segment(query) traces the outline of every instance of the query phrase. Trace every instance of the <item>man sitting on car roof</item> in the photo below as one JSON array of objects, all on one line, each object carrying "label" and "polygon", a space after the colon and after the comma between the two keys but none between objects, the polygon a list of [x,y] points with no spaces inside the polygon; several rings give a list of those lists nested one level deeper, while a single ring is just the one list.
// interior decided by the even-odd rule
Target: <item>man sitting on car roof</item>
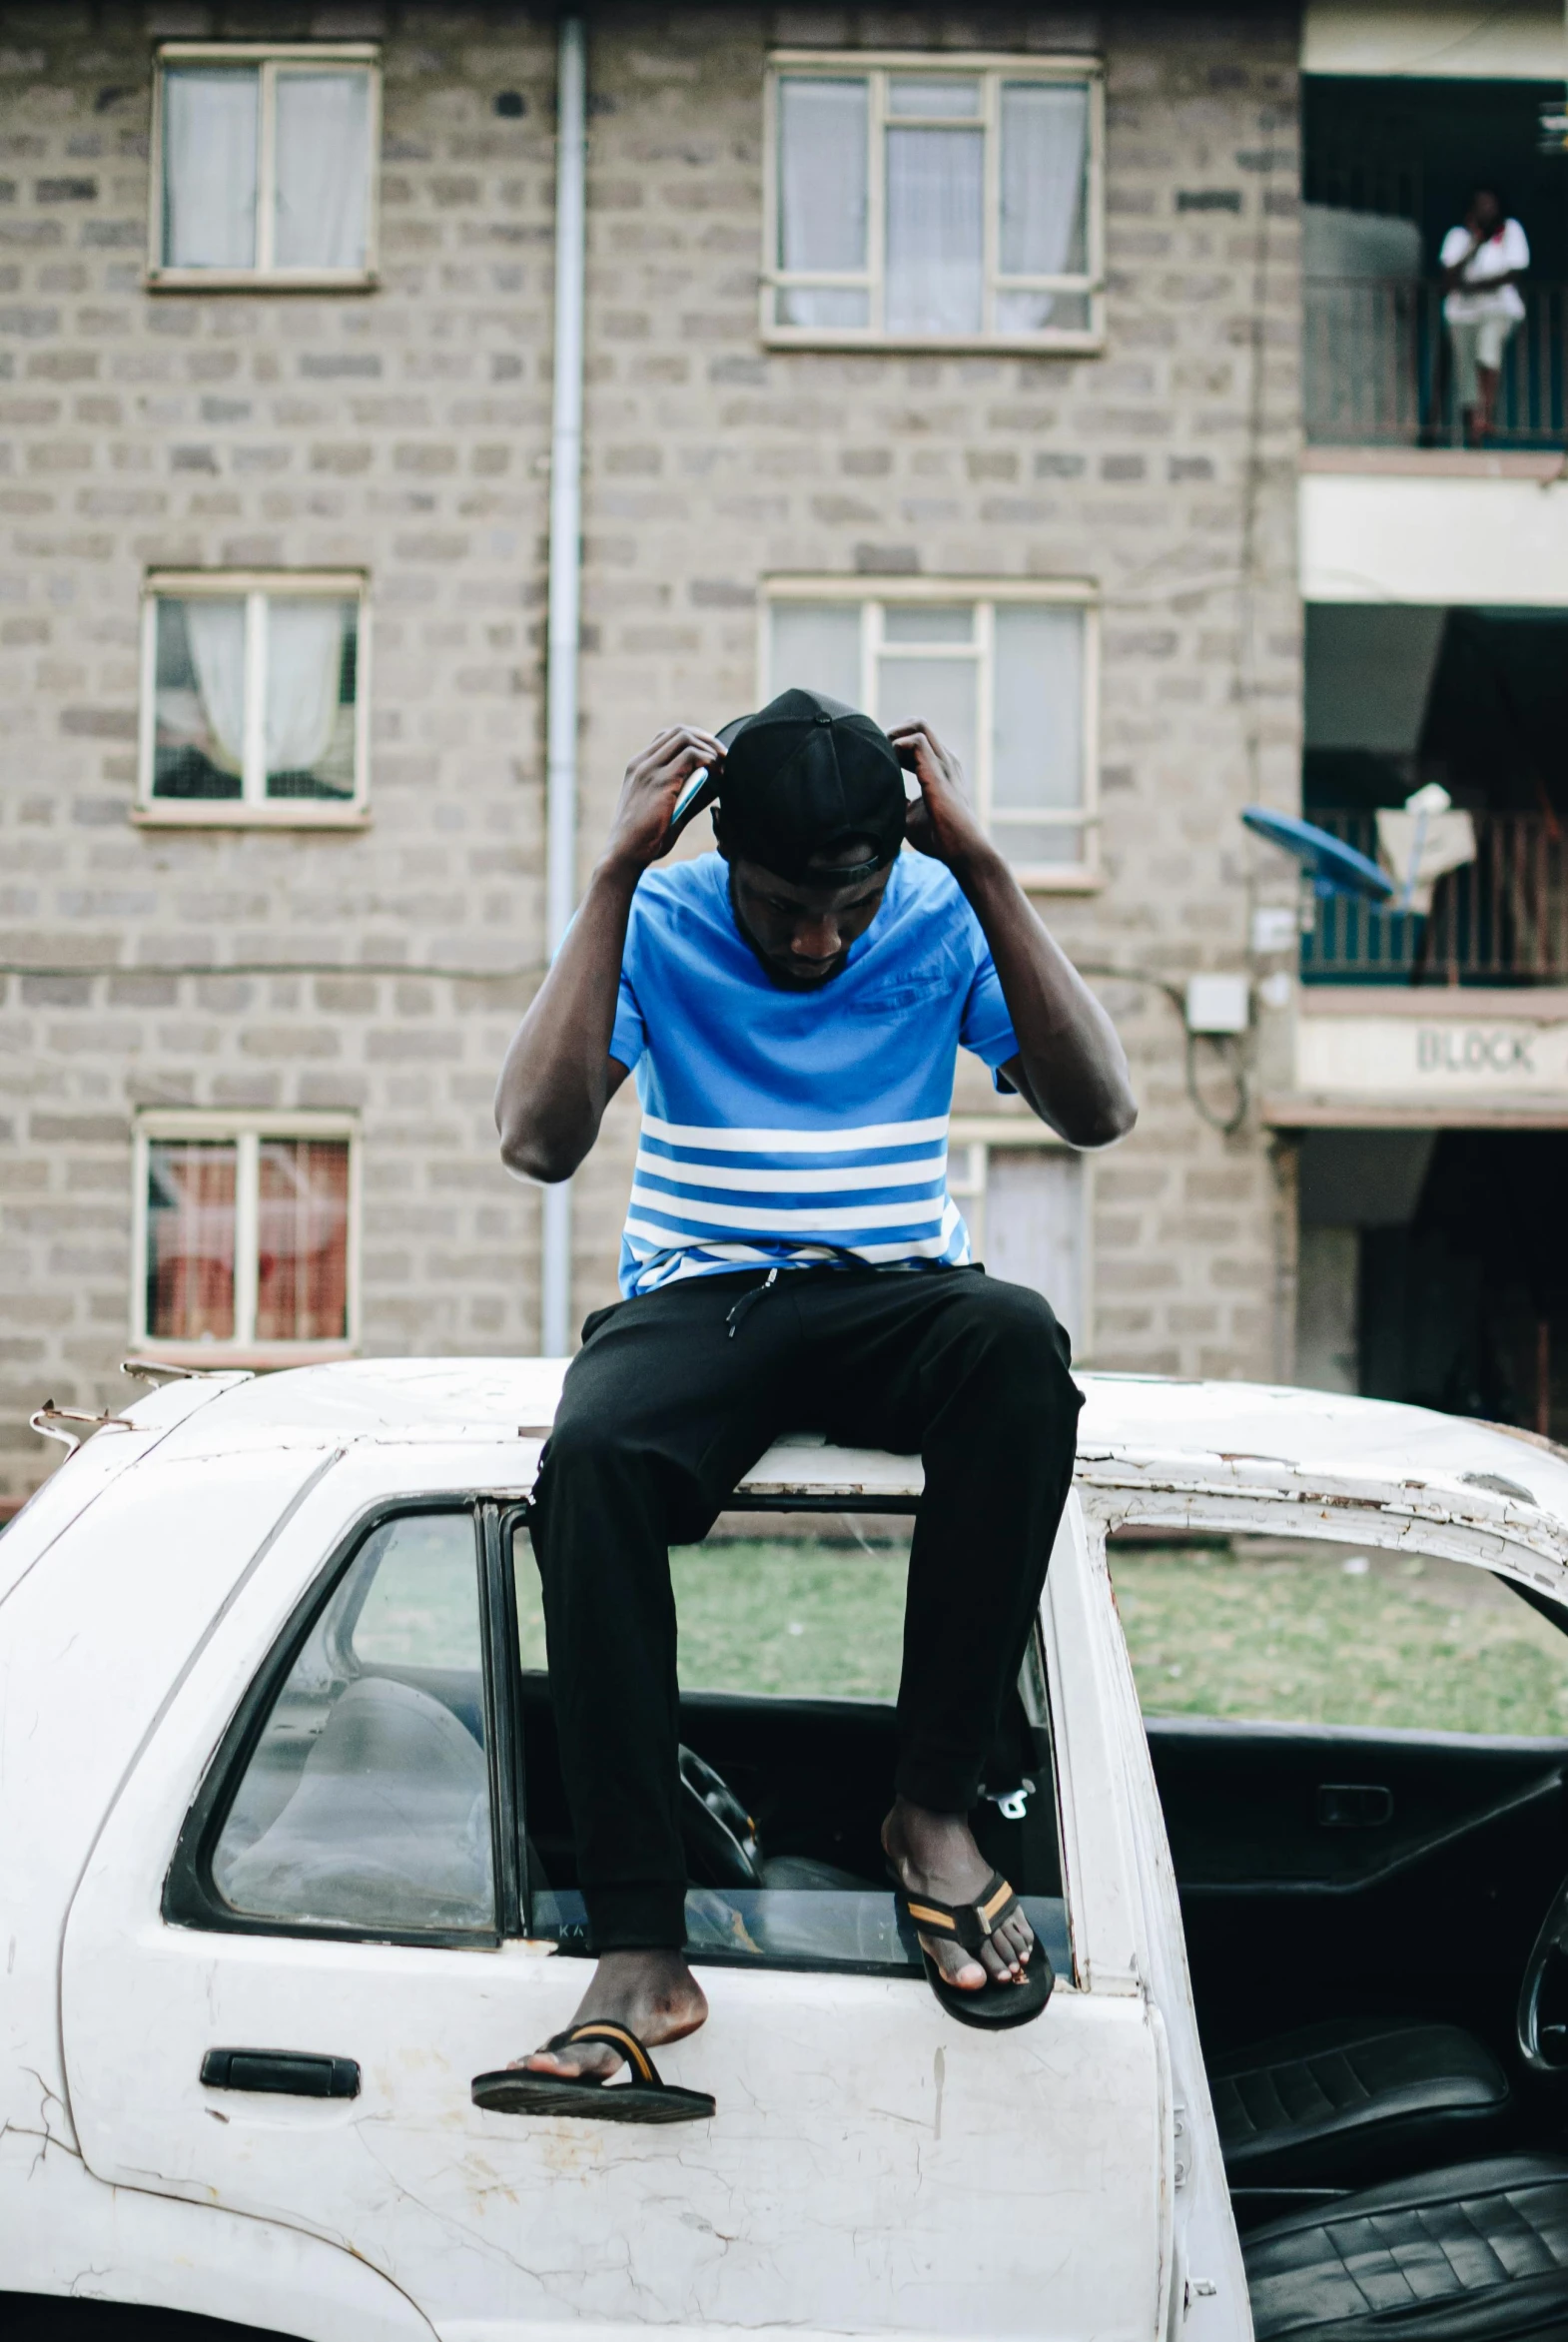
[{"label": "man sitting on car roof", "polygon": [[[970,2023],[1018,2023],[1044,2005],[1051,1973],[1016,1898],[981,1856],[967,1820],[1025,1650],[1073,1469],[1078,1408],[1067,1338],[1041,1294],[987,1277],[946,1188],[946,1141],[958,1046],[972,1050],[1069,1144],[1098,1148],[1127,1134],[1136,1118],[1126,1059],[1111,1021],[1055,943],[965,802],[958,765],[924,723],[885,734],[866,716],[814,693],[792,689],[716,737],[687,726],[663,731],[627,770],[611,834],[569,933],[507,1052],[495,1104],[504,1162],[546,1183],[569,1177],[591,1150],[609,1101],[634,1069],[644,1115],[619,1269],[623,1300],[587,1319],[542,1462],[531,1526],[543,1587],[551,1688],[596,1968],[570,2031],[512,2068],[517,2104],[571,2111],[622,2059],[701,2025],[707,2002],[683,1955],[685,1870],[678,1816],[676,1635],[667,1546],[703,1538],[737,1483],[782,1430],[815,1429],[839,1444],[921,1453],[926,1471],[907,1594],[897,1790],[882,1838],[941,2000]],[[653,871],[685,818],[713,796],[718,852]]]}]

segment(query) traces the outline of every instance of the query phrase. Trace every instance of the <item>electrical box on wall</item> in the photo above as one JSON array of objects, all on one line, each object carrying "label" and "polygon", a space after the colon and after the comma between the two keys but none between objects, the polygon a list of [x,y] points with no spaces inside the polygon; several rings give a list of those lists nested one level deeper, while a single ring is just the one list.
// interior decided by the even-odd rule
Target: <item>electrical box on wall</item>
[{"label": "electrical box on wall", "polygon": [[1206,973],[1188,977],[1185,995],[1185,1022],[1189,1033],[1205,1035],[1235,1035],[1245,1032],[1249,1023],[1249,984],[1246,975],[1238,973]]}]

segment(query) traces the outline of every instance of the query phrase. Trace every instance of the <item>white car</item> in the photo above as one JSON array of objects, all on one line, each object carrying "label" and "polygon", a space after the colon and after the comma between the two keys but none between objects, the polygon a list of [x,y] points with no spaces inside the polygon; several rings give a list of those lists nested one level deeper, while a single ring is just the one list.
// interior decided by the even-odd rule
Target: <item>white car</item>
[{"label": "white car", "polygon": [[[168,1381],[89,1437],[0,1539],[3,2047],[0,2069],[0,2296],[159,2305],[325,2342],[494,2342],[666,2332],[1047,2337],[1049,2342],[1547,2336],[1568,2332],[1568,2175],[1554,2071],[1568,2056],[1557,1969],[1568,1818],[1562,1737],[1144,1717],[1107,1567],[1107,1530],[1269,1539],[1268,1585],[1292,1600],[1291,1542],[1393,1598],[1422,1557],[1551,1639],[1568,1618],[1568,1461],[1515,1435],[1416,1410],[1291,1390],[1087,1376],[1079,1471],[1020,1690],[1020,1779],[987,1783],[989,1839],[1032,1911],[1060,1981],[1040,2020],[995,2036],[952,2024],[926,1988],[875,1851],[891,1770],[893,1712],[885,1700],[686,1693],[691,1939],[713,2009],[706,2029],[660,2056],[667,2077],[716,2096],[712,2122],[650,2128],[497,2115],[471,2103],[470,2080],[555,2031],[581,1993],[581,1918],[529,1608],[525,1504],[560,1384],[556,1362],[364,1362]],[[738,1489],[729,1522],[810,1539],[815,1514],[902,1536],[921,1483],[916,1460],[785,1442]],[[1487,1664],[1494,1614],[1455,1602],[1452,1668]]]}]

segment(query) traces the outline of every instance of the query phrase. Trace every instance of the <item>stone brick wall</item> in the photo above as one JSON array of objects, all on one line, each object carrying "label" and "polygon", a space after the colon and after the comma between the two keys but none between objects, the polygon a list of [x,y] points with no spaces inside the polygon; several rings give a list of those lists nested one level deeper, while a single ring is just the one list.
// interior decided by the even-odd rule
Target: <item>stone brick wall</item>
[{"label": "stone brick wall", "polygon": [[[676,716],[714,723],[755,703],[759,577],[787,573],[1094,577],[1104,594],[1102,708],[1103,892],[1041,905],[1075,957],[1172,979],[1246,959],[1251,870],[1236,812],[1246,802],[1298,803],[1301,622],[1295,576],[1299,185],[1295,13],[991,10],[975,17],[824,8],[616,11],[591,56],[589,472],[586,491],[585,830],[602,831],[627,743]],[[1108,65],[1109,347],[1095,359],[861,356],[762,351],[757,333],[762,68],[769,45],[898,47],[924,40],[946,48],[1102,53]],[[1270,1375],[1287,1367],[1274,1322],[1281,1261],[1271,1161],[1253,1123],[1229,1142],[1201,1123],[1186,1094],[1180,1018],[1150,984],[1102,983],[1135,1060],[1143,1117],[1135,1139],[1097,1167],[1095,1359],[1156,1372]],[[583,1176],[584,1274],[601,1291],[635,1128],[622,1115]],[[996,1111],[983,1071],[964,1064],[959,1108]],[[1203,1094],[1227,1114],[1231,1084],[1202,1045]]]},{"label": "stone brick wall", "polygon": [[[1,793],[0,1490],[25,1488],[48,1466],[24,1417],[46,1392],[71,1403],[116,1399],[129,1310],[131,1116],[148,1104],[354,1108],[365,1133],[365,1342],[372,1351],[529,1349],[537,1342],[537,1199],[498,1169],[488,1107],[495,1066],[541,960],[542,642],[550,337],[553,20],[520,8],[0,7],[0,683],[8,710]],[[1043,904],[1063,942],[1089,963],[1166,978],[1244,958],[1249,874],[1235,811],[1252,797],[1294,803],[1300,682],[1292,526],[1297,436],[1294,14],[810,12],[742,7],[591,10],[582,853],[589,861],[628,753],[672,716],[717,721],[754,703],[759,578],[783,571],[1097,577],[1104,593],[1102,893]],[[773,43],[1100,50],[1109,68],[1110,346],[1093,361],[765,354],[757,339],[762,62]],[[365,566],[374,615],[373,821],[366,836],[133,829],[138,594],[149,566]],[[385,75],[382,287],[356,296],[150,294],[144,288],[150,59],[159,36],[382,37]],[[1187,1372],[1272,1372],[1280,1250],[1273,1171],[1255,1127],[1224,1141],[1187,1102],[1179,1021],[1158,989],[1101,979],[1136,1061],[1144,1121],[1098,1171],[1095,1355],[1102,1363]],[[636,1118],[624,1096],[578,1184],[576,1308],[608,1298]],[[970,1068],[959,1106],[995,1107]],[[494,114],[500,90],[523,94],[521,119]]]},{"label": "stone brick wall", "polygon": [[[519,11],[412,10],[386,49],[381,290],[352,296],[150,294],[144,290],[151,44],[162,35],[377,33],[385,10],[9,7],[0,21],[0,421],[8,461],[0,489],[0,687],[6,699],[0,953],[55,972],[6,982],[1,1478],[25,1484],[51,1457],[24,1422],[38,1399],[117,1401],[129,1318],[131,1114],[146,1105],[354,1108],[365,1137],[364,1340],[378,1352],[537,1347],[536,1201],[497,1162],[489,1100],[504,1038],[536,980],[541,951],[541,667],[553,189],[553,33]],[[134,830],[138,597],[146,569],[162,565],[364,566],[370,572],[375,686],[369,834]],[[520,120],[493,113],[501,89],[524,95]],[[257,970],[241,977],[172,973],[238,962]],[[411,970],[520,971],[480,982]]]}]

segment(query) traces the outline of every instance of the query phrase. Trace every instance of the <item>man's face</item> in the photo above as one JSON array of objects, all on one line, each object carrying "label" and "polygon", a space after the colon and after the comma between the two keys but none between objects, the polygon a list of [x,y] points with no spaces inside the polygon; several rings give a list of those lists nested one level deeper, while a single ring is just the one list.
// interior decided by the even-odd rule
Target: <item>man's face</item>
[{"label": "man's face", "polygon": [[1479,190],[1472,199],[1470,223],[1473,233],[1489,238],[1501,224],[1501,208],[1495,195],[1490,190]]},{"label": "man's face", "polygon": [[730,857],[730,896],[738,927],[773,981],[785,989],[816,990],[841,972],[851,945],[868,929],[882,902],[893,866],[890,861],[868,876],[847,883],[835,879],[832,863],[815,865],[805,881],[787,881],[741,856]]}]

